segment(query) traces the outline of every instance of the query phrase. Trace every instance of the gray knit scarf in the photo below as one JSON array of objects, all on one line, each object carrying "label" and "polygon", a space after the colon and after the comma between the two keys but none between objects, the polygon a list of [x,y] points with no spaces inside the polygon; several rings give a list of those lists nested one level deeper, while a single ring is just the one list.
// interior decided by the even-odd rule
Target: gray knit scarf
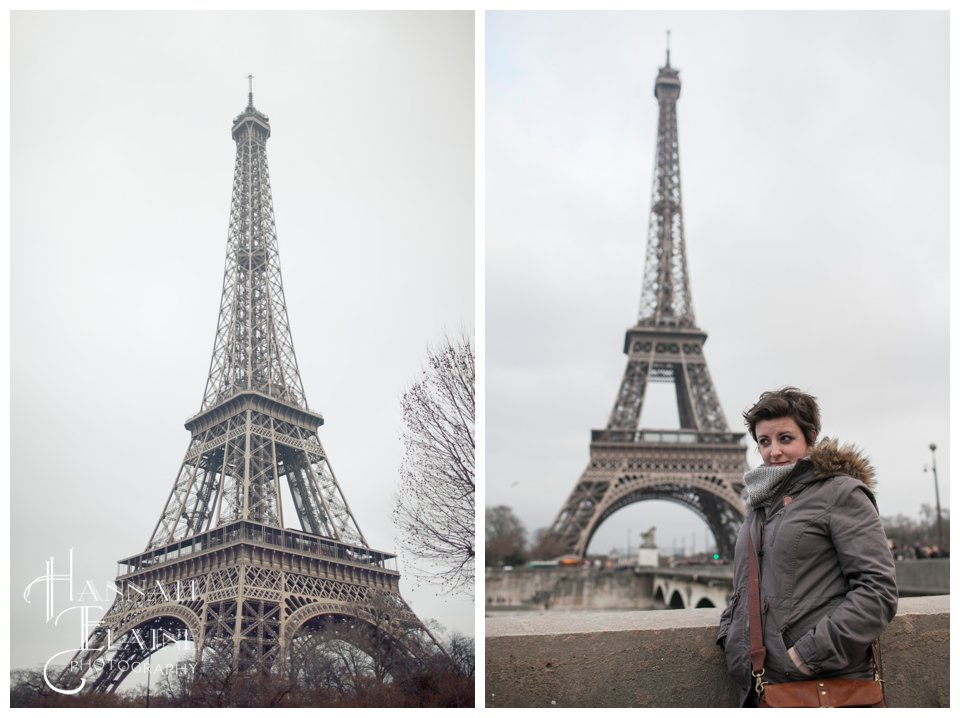
[{"label": "gray knit scarf", "polygon": [[783,481],[795,468],[796,464],[774,466],[762,465],[745,473],[744,482],[746,487],[747,501],[751,508],[756,508],[768,502],[776,492]]}]

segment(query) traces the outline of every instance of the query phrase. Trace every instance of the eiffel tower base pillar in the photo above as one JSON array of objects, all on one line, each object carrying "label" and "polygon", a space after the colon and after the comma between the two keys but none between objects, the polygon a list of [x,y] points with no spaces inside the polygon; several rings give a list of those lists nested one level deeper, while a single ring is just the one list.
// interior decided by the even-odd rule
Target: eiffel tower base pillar
[{"label": "eiffel tower base pillar", "polygon": [[202,668],[216,662],[215,669],[260,673],[289,678],[304,668],[307,649],[332,641],[349,644],[369,656],[378,671],[394,676],[420,666],[437,648],[432,637],[399,594],[399,574],[384,565],[392,556],[294,531],[271,528],[249,522],[238,522],[126,560],[132,570],[117,578],[117,598],[82,650],[77,653],[57,681],[62,689],[87,691],[113,692],[156,651],[174,643],[194,646],[185,657]]}]

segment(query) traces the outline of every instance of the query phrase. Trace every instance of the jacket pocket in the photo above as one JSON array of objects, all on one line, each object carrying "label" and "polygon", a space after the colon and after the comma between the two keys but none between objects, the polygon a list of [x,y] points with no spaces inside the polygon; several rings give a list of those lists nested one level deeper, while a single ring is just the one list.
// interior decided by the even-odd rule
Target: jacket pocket
[{"label": "jacket pocket", "polygon": [[788,638],[786,633],[782,631],[777,631],[774,637],[774,641],[767,641],[767,651],[765,664],[771,676],[782,677],[787,677],[798,672],[788,654],[788,648],[794,644]]}]

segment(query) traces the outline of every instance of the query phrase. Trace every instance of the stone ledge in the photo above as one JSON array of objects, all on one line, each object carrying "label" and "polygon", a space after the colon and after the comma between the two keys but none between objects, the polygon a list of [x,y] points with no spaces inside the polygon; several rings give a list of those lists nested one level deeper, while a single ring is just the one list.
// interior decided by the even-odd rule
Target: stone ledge
[{"label": "stone ledge", "polygon": [[[556,611],[520,616],[487,615],[486,621],[486,707],[735,707],[736,694],[727,674],[723,657],[715,642],[721,608],[702,609],[607,612]],[[900,598],[898,613],[881,639],[887,705],[891,707],[949,707],[949,596]]]}]

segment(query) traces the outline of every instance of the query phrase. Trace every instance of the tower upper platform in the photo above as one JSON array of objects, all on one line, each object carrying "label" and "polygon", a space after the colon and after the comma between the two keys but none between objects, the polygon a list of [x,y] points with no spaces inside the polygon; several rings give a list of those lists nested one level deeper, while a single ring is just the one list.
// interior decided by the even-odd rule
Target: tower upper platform
[{"label": "tower upper platform", "polygon": [[255,109],[252,104],[252,96],[251,101],[245,111],[233,119],[232,136],[236,142],[240,139],[245,128],[251,126],[255,129],[257,133],[262,135],[262,139],[266,140],[270,135],[271,131],[269,123],[269,117],[265,114]]},{"label": "tower upper platform", "polygon": [[671,96],[674,100],[680,95],[681,84],[678,70],[669,65],[669,53],[667,59],[667,64],[659,69],[659,73],[655,83],[654,94],[657,99],[660,99],[662,94],[666,96]]}]

